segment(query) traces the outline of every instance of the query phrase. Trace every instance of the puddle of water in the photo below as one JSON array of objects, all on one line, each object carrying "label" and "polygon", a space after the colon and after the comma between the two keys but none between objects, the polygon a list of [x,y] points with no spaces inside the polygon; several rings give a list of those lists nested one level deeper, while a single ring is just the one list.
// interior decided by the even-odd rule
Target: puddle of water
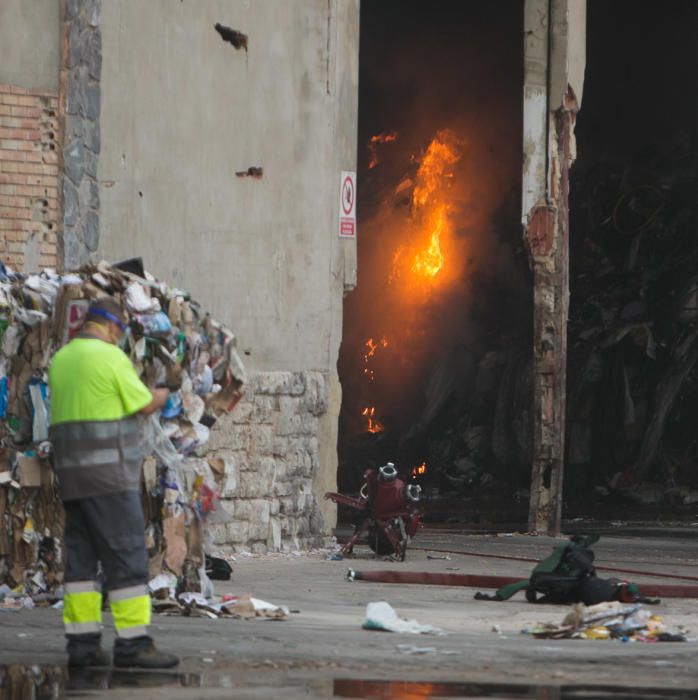
[{"label": "puddle of water", "polygon": [[370,700],[421,700],[431,698],[484,698],[520,700],[690,700],[696,699],[696,692],[692,690],[627,688],[615,686],[566,685],[562,686],[546,685],[529,685],[474,683],[420,682],[339,679],[334,681],[334,697]]},{"label": "puddle of water", "polygon": [[79,696],[82,691],[103,691],[120,688],[198,688],[202,686],[202,678],[200,674],[150,671],[135,671],[107,668],[68,669],[64,666],[38,666],[9,665],[0,667],[0,700],[52,700],[72,695]]},{"label": "puddle of water", "polygon": [[[0,667],[0,700],[54,700],[67,697],[78,698],[96,692],[120,689],[169,689],[175,691],[190,689],[218,689],[233,688],[263,691],[264,687],[257,676],[249,685],[236,673],[234,681],[229,674],[217,672],[205,673],[182,673],[166,671],[135,671],[116,669],[69,669],[63,666],[39,666],[9,665]],[[631,688],[608,685],[526,685],[491,683],[416,682],[373,680],[335,679],[332,683],[332,697],[368,700],[416,700],[444,698],[478,698],[520,700],[695,700],[697,693],[693,690],[658,688]],[[284,679],[283,687],[267,688],[275,695],[294,686],[305,686],[304,697],[328,697],[327,686],[322,694],[314,695],[311,679],[291,681]]]}]

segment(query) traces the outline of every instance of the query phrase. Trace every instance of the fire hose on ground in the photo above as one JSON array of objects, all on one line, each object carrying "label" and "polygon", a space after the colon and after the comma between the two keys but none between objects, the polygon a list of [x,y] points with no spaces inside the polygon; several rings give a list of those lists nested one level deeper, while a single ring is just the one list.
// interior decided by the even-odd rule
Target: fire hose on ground
[{"label": "fire hose on ground", "polygon": [[[502,555],[456,550],[437,549],[413,546],[412,549],[417,550],[437,553],[498,559],[512,561],[518,561],[536,563],[540,560],[530,557],[515,555]],[[698,577],[689,575],[662,573],[656,573],[645,571],[609,566],[595,565],[597,570],[661,578],[674,579],[698,582]]]},{"label": "fire hose on ground", "polygon": [[[490,575],[482,575],[404,571],[357,571],[349,568],[347,579],[351,581],[362,581],[380,583],[401,584],[436,585],[456,587],[493,588],[497,589],[503,586],[521,581],[521,577]],[[643,596],[655,596],[663,598],[698,598],[698,585],[657,584],[647,583],[638,584]],[[637,572],[650,576],[662,577],[666,575],[646,572]]]}]

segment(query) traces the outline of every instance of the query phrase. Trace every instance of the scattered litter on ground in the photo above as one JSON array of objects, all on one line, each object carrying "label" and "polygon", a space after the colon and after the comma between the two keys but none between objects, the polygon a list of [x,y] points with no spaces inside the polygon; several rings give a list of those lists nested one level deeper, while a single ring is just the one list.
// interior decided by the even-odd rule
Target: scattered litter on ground
[{"label": "scattered litter on ground", "polygon": [[246,594],[238,596],[232,595],[223,595],[218,601],[214,601],[212,596],[208,597],[196,592],[183,592],[176,596],[171,591],[168,586],[151,591],[153,598],[153,610],[164,615],[194,617],[248,619],[259,618],[271,620],[282,620],[291,613],[286,606],[279,606]]},{"label": "scattered litter on ground", "polygon": [[430,560],[445,560],[449,561],[451,560],[451,556],[447,555],[427,554],[427,559]]},{"label": "scattered litter on ground", "polygon": [[446,634],[442,629],[429,625],[424,625],[419,623],[415,620],[406,620],[398,617],[397,612],[386,602],[382,601],[380,602],[372,602],[367,605],[366,614],[362,627],[368,630],[384,631],[401,633],[424,634],[432,634],[439,635]]},{"label": "scattered litter on ground", "polygon": [[665,626],[661,618],[639,604],[624,604],[616,602],[605,602],[591,606],[585,606],[580,603],[573,605],[561,623],[539,623],[530,628],[524,629],[522,632],[540,639],[617,639],[624,642],[678,642],[695,641],[688,636],[688,630],[682,627],[670,629]]}]

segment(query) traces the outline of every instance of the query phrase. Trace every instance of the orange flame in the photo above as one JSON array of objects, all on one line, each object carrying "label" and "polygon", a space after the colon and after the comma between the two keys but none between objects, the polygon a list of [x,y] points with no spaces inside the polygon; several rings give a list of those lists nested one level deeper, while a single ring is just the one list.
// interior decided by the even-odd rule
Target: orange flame
[{"label": "orange flame", "polygon": [[[389,344],[387,338],[383,337],[376,342],[370,337],[364,344],[366,350],[363,356],[364,364],[363,373],[369,382],[373,382],[375,378],[374,370],[370,366],[370,360],[380,348],[387,348]],[[362,416],[366,418],[367,424],[366,430],[371,433],[383,432],[384,428],[383,424],[375,418],[375,406],[370,406],[363,409]]]},{"label": "orange flame", "polygon": [[394,131],[382,132],[371,137],[368,144],[368,148],[370,156],[370,161],[368,165],[368,169],[372,169],[378,165],[379,161],[377,153],[377,145],[387,143],[394,142],[397,138],[398,134]]},{"label": "orange flame", "polygon": [[398,247],[393,257],[393,269],[389,277],[389,282],[400,274],[400,269],[407,269],[416,276],[428,280],[433,280],[442,270],[446,261],[444,250],[444,242],[448,237],[451,227],[449,219],[450,208],[448,191],[453,174],[452,167],[461,159],[460,144],[449,131],[440,131],[432,141],[423,156],[416,174],[411,200],[413,216],[427,236],[424,243],[413,246],[408,250],[403,246]]},{"label": "orange flame", "polygon": [[378,433],[383,431],[384,427],[381,422],[374,418],[375,414],[375,407],[367,407],[363,410],[362,414],[367,420],[367,432],[372,433]]},{"label": "orange flame", "polygon": [[426,462],[422,462],[419,466],[414,467],[411,472],[412,479],[415,479],[418,475],[422,475],[426,473],[427,468],[426,466]]},{"label": "orange flame", "polygon": [[436,137],[430,144],[420,163],[416,178],[417,182],[412,194],[412,202],[414,207],[423,207],[431,203],[435,196],[439,194],[450,177],[449,168],[460,160],[460,155],[456,150],[456,146],[447,144],[448,132],[439,132]]},{"label": "orange flame", "polygon": [[411,268],[413,272],[420,275],[433,278],[437,275],[443,266],[444,262],[444,256],[441,250],[440,244],[440,240],[442,233],[447,225],[445,220],[446,210],[446,205],[441,205],[432,216],[434,223],[431,227],[431,236],[429,246],[424,250],[416,255]]}]

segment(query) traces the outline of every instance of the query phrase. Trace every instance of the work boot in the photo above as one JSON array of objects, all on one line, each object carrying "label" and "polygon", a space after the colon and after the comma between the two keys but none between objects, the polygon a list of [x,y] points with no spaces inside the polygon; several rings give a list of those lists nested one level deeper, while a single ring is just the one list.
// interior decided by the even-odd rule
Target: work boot
[{"label": "work boot", "polygon": [[92,634],[66,635],[68,640],[66,648],[69,656],[68,662],[68,666],[73,668],[88,667],[102,667],[109,666],[111,662],[110,655],[101,648],[101,635],[97,633]]},{"label": "work boot", "polygon": [[170,668],[179,664],[179,659],[176,655],[170,654],[157,650],[151,637],[147,636],[142,636],[131,639],[116,638],[114,649],[114,666],[122,668],[132,667],[143,668]]}]

